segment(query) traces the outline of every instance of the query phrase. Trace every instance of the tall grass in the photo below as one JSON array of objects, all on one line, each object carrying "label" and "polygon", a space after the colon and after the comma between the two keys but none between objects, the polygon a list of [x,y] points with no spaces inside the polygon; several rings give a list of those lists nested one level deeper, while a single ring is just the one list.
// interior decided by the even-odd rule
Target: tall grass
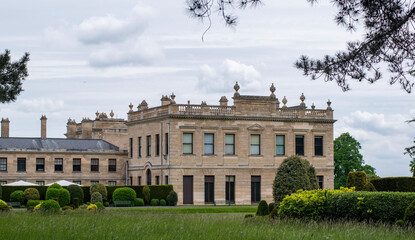
[{"label": "tall grass", "polygon": [[415,239],[415,229],[399,227],[390,225],[347,222],[305,222],[294,220],[275,220],[271,221],[266,217],[244,219],[243,215],[210,214],[188,214],[138,211],[134,210],[130,211],[123,209],[108,209],[100,213],[81,213],[73,212],[68,214],[44,215],[22,211],[15,211],[0,214],[0,239],[4,240],[11,239],[110,239],[221,239],[358,239],[374,239],[378,240],[389,239]]}]

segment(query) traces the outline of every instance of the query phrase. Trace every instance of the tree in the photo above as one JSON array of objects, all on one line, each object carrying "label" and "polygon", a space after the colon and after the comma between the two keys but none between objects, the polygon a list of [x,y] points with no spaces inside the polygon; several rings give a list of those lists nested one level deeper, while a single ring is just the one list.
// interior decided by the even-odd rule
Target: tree
[{"label": "tree", "polygon": [[[413,177],[415,177],[415,145],[410,147],[405,148],[405,150],[404,154],[408,154],[412,159],[410,162],[409,166],[412,173],[413,173]],[[415,118],[413,119],[408,121],[408,123],[415,122]],[[415,139],[413,143],[415,144]]]},{"label": "tree", "polygon": [[273,189],[273,194],[274,200],[277,205],[282,201],[285,196],[295,192],[300,189],[307,190],[317,189],[318,187],[314,166],[310,165],[308,161],[297,156],[292,156],[285,159],[284,160],[279,167],[275,176],[272,189]]},{"label": "tree", "polygon": [[[332,56],[326,55],[322,60],[315,60],[303,55],[295,64],[297,68],[302,70],[305,76],[310,76],[313,81],[321,77],[326,81],[336,81],[343,91],[349,90],[349,80],[366,81],[372,83],[382,78],[383,72],[387,72],[390,85],[398,82],[409,94],[414,86],[415,68],[415,2],[411,0],[379,0],[375,1],[361,0],[338,0],[330,2],[339,9],[335,17],[337,24],[344,27],[349,31],[355,31],[358,24],[363,24],[364,36],[361,41],[347,42],[347,51],[341,51]],[[261,3],[261,0],[217,0],[217,9],[227,25],[231,26],[237,24],[237,18],[229,14],[229,9],[233,9],[238,4],[242,9],[249,5],[256,6]],[[210,29],[211,23],[210,18],[214,0],[187,0],[188,9],[192,16],[202,20],[206,18],[209,20],[209,26],[205,32]],[[306,0],[313,5],[318,0]]]},{"label": "tree", "polygon": [[375,168],[369,165],[364,165],[364,161],[362,156],[359,151],[361,148],[361,144],[348,133],[344,133],[334,140],[334,164],[335,168],[334,175],[334,185],[336,189],[342,187],[346,186],[346,183],[349,172],[354,171],[363,171],[367,174],[376,174]]},{"label": "tree", "polygon": [[0,102],[5,103],[15,101],[17,96],[23,91],[22,84],[25,79],[28,75],[27,67],[27,63],[29,60],[29,54],[25,53],[19,61],[15,62],[11,62],[10,51],[6,49],[4,54],[0,54]]}]

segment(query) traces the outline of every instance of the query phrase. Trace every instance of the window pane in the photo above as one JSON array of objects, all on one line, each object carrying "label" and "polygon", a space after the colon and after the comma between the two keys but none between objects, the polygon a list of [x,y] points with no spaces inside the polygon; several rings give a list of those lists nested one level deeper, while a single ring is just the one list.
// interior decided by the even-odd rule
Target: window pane
[{"label": "window pane", "polygon": [[277,135],[276,138],[276,144],[279,145],[284,145],[284,136],[280,135]]},{"label": "window pane", "polygon": [[260,142],[260,135],[251,135],[251,144],[258,144],[259,146]]},{"label": "window pane", "polygon": [[251,155],[259,155],[260,153],[259,149],[260,151],[259,145],[251,145]]},{"label": "window pane", "polygon": [[184,133],[183,136],[183,143],[192,143],[192,134],[190,133]]},{"label": "window pane", "polygon": [[187,154],[191,154],[192,152],[192,145],[190,144],[184,144],[183,147],[183,153]]},{"label": "window pane", "polygon": [[276,149],[276,155],[284,155],[284,147],[282,146],[277,146]]},{"label": "window pane", "polygon": [[205,145],[204,148],[204,153],[207,154],[213,154],[213,145]]},{"label": "window pane", "polygon": [[226,145],[225,148],[225,154],[233,155],[234,153],[234,146],[232,145]]},{"label": "window pane", "polygon": [[206,145],[206,143],[209,144],[213,144],[214,140],[214,135],[212,134],[205,134],[204,137],[204,141]]},{"label": "window pane", "polygon": [[225,137],[225,144],[234,144],[234,139],[235,135],[233,134],[226,134]]}]

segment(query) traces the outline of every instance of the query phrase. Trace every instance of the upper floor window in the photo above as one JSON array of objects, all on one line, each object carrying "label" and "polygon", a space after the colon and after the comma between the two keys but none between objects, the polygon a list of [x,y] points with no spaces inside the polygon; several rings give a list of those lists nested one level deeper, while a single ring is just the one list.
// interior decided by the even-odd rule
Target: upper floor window
[{"label": "upper floor window", "polygon": [[0,171],[7,171],[7,158],[0,158]]},{"label": "upper floor window", "polygon": [[303,156],[304,156],[304,135],[296,135],[295,138],[295,150],[296,155]]},{"label": "upper floor window", "polygon": [[213,155],[214,153],[214,134],[210,133],[205,133],[204,136],[204,154],[209,155]]},{"label": "upper floor window", "polygon": [[158,134],[155,135],[156,139],[155,138],[156,142],[156,156],[159,156],[160,154],[160,135]]},{"label": "upper floor window", "polygon": [[251,134],[250,145],[251,145],[250,154],[253,155],[260,155],[260,135],[258,134]]},{"label": "upper floor window", "polygon": [[45,159],[43,158],[36,158],[36,171],[39,172],[44,172],[45,170]]},{"label": "upper floor window", "polygon": [[276,155],[285,155],[285,136],[283,135],[276,135]]},{"label": "upper floor window", "polygon": [[91,159],[91,172],[99,172],[99,159]]},{"label": "upper floor window", "polygon": [[168,155],[169,153],[169,134],[167,133],[165,133],[165,154]]},{"label": "upper floor window", "polygon": [[73,161],[73,172],[80,172],[81,170],[81,159],[79,158],[74,158]]},{"label": "upper floor window", "polygon": [[17,161],[17,171],[20,172],[25,172],[26,170],[26,158],[18,158]]},{"label": "upper floor window", "polygon": [[193,134],[191,133],[183,133],[183,154],[193,154]]},{"label": "upper floor window", "polygon": [[108,171],[111,172],[116,172],[116,159],[109,159],[108,167]]},{"label": "upper floor window", "polygon": [[147,147],[147,155],[145,156],[151,156],[151,137],[150,135],[146,137],[147,143],[146,141]]},{"label": "upper floor window", "polygon": [[314,139],[314,147],[315,149],[314,154],[316,156],[323,156],[323,136],[315,136]]},{"label": "upper floor window", "polygon": [[228,155],[235,155],[235,134],[225,134],[225,154]]},{"label": "upper floor window", "polygon": [[133,156],[133,138],[130,138],[129,141],[129,148],[130,152],[129,155],[131,159]]},{"label": "upper floor window", "polygon": [[142,157],[142,140],[141,142],[142,138],[140,137],[138,137],[138,157]]},{"label": "upper floor window", "polygon": [[55,172],[62,172],[63,170],[63,159],[61,158],[55,158]]}]

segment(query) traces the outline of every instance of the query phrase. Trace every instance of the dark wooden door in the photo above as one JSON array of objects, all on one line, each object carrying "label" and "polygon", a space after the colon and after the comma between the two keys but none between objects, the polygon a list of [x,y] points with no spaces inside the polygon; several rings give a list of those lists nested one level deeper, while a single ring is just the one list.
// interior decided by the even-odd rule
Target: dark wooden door
[{"label": "dark wooden door", "polygon": [[193,204],[193,176],[183,176],[183,204]]}]

